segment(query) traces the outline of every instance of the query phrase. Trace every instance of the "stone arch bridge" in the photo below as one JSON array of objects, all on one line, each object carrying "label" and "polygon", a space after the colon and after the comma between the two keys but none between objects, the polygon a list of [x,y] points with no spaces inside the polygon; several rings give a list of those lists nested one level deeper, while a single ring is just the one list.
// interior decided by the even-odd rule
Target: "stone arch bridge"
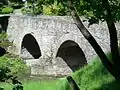
[{"label": "stone arch bridge", "polygon": [[[18,55],[23,58],[26,62],[27,64],[31,66],[31,74],[50,75],[67,75],[71,72],[76,70],[89,62],[96,54],[89,43],[87,41],[83,36],[79,30],[78,30],[71,17],[55,16],[49,17],[51,16],[40,16],[36,17],[26,16],[11,16],[9,19],[9,25],[8,23],[7,33],[11,42],[13,42],[13,46],[9,47],[8,51],[11,53]],[[109,51],[109,35],[107,31],[107,27],[105,23],[100,23],[99,25],[95,24],[89,27],[89,29],[104,51]],[[83,22],[87,28],[88,22],[84,20],[86,22]]]}]

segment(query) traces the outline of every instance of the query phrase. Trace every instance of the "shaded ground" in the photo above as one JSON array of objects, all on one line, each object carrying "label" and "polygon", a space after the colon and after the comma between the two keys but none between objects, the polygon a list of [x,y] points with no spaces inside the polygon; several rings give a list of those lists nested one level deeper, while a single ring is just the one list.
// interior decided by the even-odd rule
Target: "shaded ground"
[{"label": "shaded ground", "polygon": [[97,90],[120,90],[120,82],[114,81],[110,82],[112,83],[108,83],[104,85],[100,88],[94,89]]}]

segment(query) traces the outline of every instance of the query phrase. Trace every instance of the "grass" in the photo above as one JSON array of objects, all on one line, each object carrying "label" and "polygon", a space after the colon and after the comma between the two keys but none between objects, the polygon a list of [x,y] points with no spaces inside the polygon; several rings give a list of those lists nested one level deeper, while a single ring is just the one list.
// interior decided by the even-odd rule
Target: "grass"
[{"label": "grass", "polygon": [[[25,81],[23,82],[24,90],[66,90],[66,87],[68,83],[65,83],[68,81],[64,80],[59,80],[61,79],[57,80],[44,80],[40,81],[42,80],[39,80],[35,81],[37,80]],[[11,90],[13,86],[11,85],[13,84],[1,83],[0,86],[4,87],[5,90]]]},{"label": "grass", "polygon": [[72,76],[73,76],[74,80],[76,80],[76,81],[80,87],[81,90],[103,90],[105,89],[101,89],[99,88],[104,88],[104,87],[106,88],[108,83],[112,83],[114,80],[114,79],[104,67],[101,63],[101,62],[97,60],[91,63],[87,66],[74,73]]},{"label": "grass", "polygon": [[[72,74],[72,76],[78,85],[79,85],[80,89],[81,90],[120,90],[120,83],[116,82],[114,78],[115,77],[112,77],[110,73],[106,70],[100,61],[98,57],[96,58],[90,63],[84,67]],[[48,80],[35,80],[23,81],[24,90],[71,90],[69,84],[66,79],[67,78],[62,78],[64,79]],[[12,87],[12,85],[10,85],[3,83],[5,84],[0,84],[1,85],[6,88],[4,89],[6,90],[10,90]],[[107,54],[110,59],[111,57],[111,55],[109,54]]]},{"label": "grass", "polygon": [[[90,64],[84,67],[72,74],[72,75],[74,79],[80,87],[80,90],[120,90],[120,83],[116,82],[114,78],[105,68],[97,56],[91,63],[88,63]],[[109,59],[111,59],[111,55],[109,52],[107,55]]]},{"label": "grass", "polygon": [[[34,81],[28,83],[30,84],[25,83],[24,86],[25,86],[24,89],[27,90],[41,90],[39,89],[44,90],[65,90],[65,86],[63,85],[66,85],[65,82],[64,82],[60,80],[56,80],[52,81],[51,80],[49,81],[36,81],[38,82]],[[33,86],[34,86],[34,87],[33,88]]]}]

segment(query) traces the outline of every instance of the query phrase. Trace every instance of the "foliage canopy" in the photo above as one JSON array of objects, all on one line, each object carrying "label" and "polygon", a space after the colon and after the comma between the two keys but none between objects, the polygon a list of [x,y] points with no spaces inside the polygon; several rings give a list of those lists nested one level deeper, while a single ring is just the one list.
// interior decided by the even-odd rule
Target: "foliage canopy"
[{"label": "foliage canopy", "polygon": [[[87,15],[88,18],[96,18],[96,19],[104,21],[105,20],[109,18],[111,18],[115,20],[115,21],[119,21],[120,19],[120,0],[109,0],[109,5],[106,4],[106,0],[73,0],[72,3],[73,1],[72,5],[73,4],[77,11],[80,15]],[[65,8],[66,7],[68,6],[67,3],[68,0],[43,0],[45,1],[41,0],[37,0],[41,2],[42,5],[44,1],[44,4],[53,4],[54,2],[61,3],[62,3],[62,6],[63,4]],[[109,17],[108,18],[109,14],[107,11],[108,8],[110,8],[112,16],[113,17]],[[90,14],[87,13],[89,12]]]}]

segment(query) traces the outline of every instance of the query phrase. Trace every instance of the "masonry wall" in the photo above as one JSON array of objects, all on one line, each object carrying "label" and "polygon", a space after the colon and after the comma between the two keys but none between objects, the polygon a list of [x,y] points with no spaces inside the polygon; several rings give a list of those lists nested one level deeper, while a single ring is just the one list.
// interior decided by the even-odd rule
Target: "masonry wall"
[{"label": "masonry wall", "polygon": [[[9,38],[10,41],[13,42],[14,47],[11,47],[7,50],[10,52],[14,54],[16,54],[22,57],[26,57],[26,63],[31,66],[31,74],[50,75],[67,75],[71,73],[72,71],[68,64],[61,58],[56,56],[59,51],[59,49],[64,42],[68,41],[72,41],[76,43],[78,43],[77,44],[85,56],[86,62],[89,62],[96,54],[89,43],[87,41],[80,32],[77,28],[73,21],[71,17],[57,16],[40,16],[36,17],[24,16],[12,16],[9,18],[9,22],[7,32],[10,37]],[[92,25],[88,28],[88,23],[87,21],[82,23],[86,26],[95,38],[105,52],[106,52],[110,51],[109,44],[109,35],[105,21],[104,23],[101,23]],[[41,55],[39,58],[35,59],[31,56],[30,55],[26,50],[24,54],[22,54],[24,50],[22,50],[22,46],[23,38],[28,34],[32,35],[40,47]],[[118,38],[120,35],[120,26],[118,22],[116,25],[118,32]],[[27,57],[31,57],[31,59],[27,59]],[[69,47],[69,45],[66,45],[66,47]],[[32,48],[34,49],[34,45]]]}]

